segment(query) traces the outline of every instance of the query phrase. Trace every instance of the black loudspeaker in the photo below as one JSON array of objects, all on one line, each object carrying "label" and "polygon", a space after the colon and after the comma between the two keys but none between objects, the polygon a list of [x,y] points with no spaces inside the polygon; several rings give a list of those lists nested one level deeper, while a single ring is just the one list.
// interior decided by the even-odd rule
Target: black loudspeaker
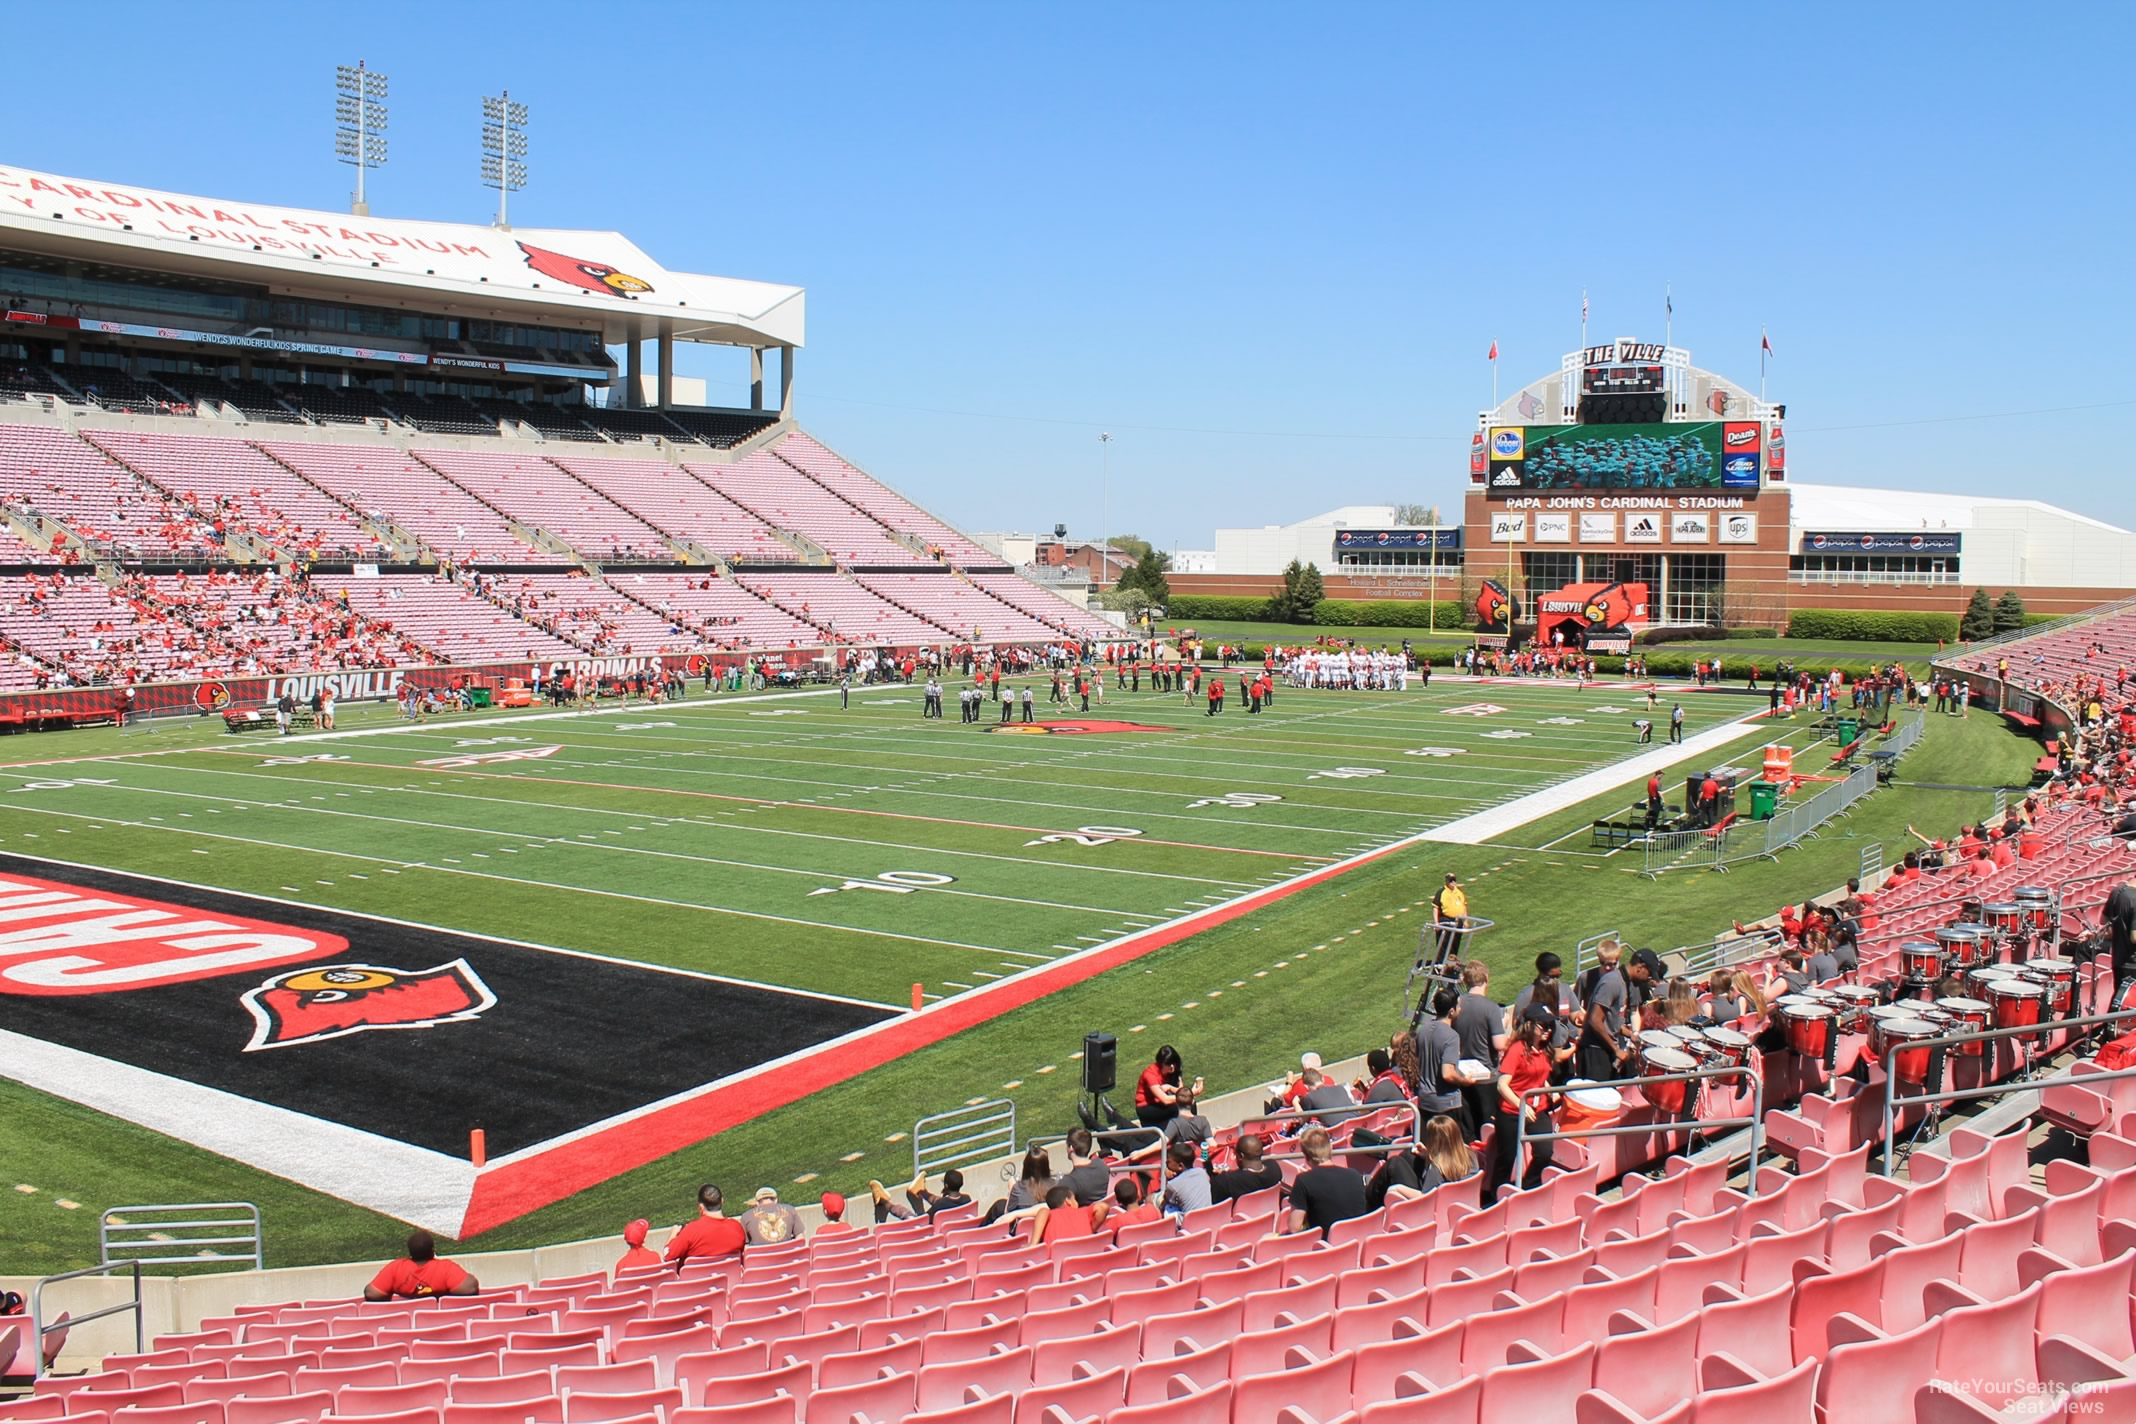
[{"label": "black loudspeaker", "polygon": [[1117,1039],[1111,1034],[1093,1032],[1086,1035],[1082,1063],[1082,1087],[1085,1092],[1096,1094],[1112,1091],[1116,1083]]}]

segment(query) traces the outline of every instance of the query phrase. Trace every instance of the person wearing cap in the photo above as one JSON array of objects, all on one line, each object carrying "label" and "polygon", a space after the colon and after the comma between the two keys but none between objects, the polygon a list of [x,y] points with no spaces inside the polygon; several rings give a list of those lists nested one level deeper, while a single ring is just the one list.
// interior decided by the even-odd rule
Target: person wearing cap
[{"label": "person wearing cap", "polygon": [[793,1207],[781,1203],[775,1188],[767,1186],[758,1189],[749,1208],[737,1216],[751,1245],[773,1245],[795,1240],[803,1234],[803,1226],[798,1213]]},{"label": "person wearing cap", "polygon": [[821,1195],[820,1206],[824,1216],[824,1222],[815,1233],[816,1237],[836,1236],[855,1233],[859,1228],[844,1219],[847,1204],[844,1196],[836,1192],[826,1192]]},{"label": "person wearing cap", "polygon": [[[1524,1118],[1530,1133],[1548,1133],[1556,1130],[1550,1099],[1528,1096],[1548,1085],[1554,1057],[1550,1044],[1555,1017],[1544,1004],[1532,1003],[1523,1013],[1502,1059],[1496,1083],[1497,1107],[1489,1160],[1482,1189],[1482,1202],[1495,1202],[1499,1188],[1512,1180],[1516,1168],[1515,1139],[1519,1122]],[[1521,1178],[1521,1190],[1534,1190],[1552,1160],[1552,1142],[1528,1142],[1529,1162]]]},{"label": "person wearing cap", "polygon": [[1464,1090],[1468,1084],[1457,1065],[1461,1056],[1458,1031],[1461,995],[1451,987],[1441,987],[1432,999],[1432,1016],[1416,1032],[1421,1088],[1416,1101],[1421,1113],[1453,1116],[1466,1140],[1476,1140],[1482,1125],[1472,1120]]},{"label": "person wearing cap", "polygon": [[1468,907],[1465,892],[1461,889],[1456,874],[1449,872],[1444,875],[1443,885],[1433,898],[1434,919],[1438,927],[1438,956],[1441,961],[1458,956],[1468,922]]},{"label": "person wearing cap", "polygon": [[626,1270],[648,1266],[659,1266],[662,1257],[644,1245],[651,1225],[643,1218],[631,1221],[624,1229],[623,1236],[627,1249],[614,1268],[615,1273],[619,1274]]},{"label": "person wearing cap", "polygon": [[1596,1081],[1610,1081],[1627,1076],[1635,1042],[1631,1026],[1638,1022],[1640,1011],[1665,972],[1659,957],[1650,948],[1634,950],[1616,969],[1598,977],[1589,996],[1586,1022],[1577,1045],[1580,1076]]}]

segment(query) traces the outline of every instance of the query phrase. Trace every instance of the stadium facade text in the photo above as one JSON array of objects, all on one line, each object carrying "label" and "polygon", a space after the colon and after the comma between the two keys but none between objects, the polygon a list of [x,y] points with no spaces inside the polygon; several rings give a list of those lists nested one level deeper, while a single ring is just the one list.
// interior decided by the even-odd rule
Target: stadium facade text
[{"label": "stadium facade text", "polygon": [[1556,509],[1579,510],[1610,509],[1652,509],[1659,510],[1740,509],[1746,506],[1746,498],[1738,496],[1590,496],[1567,495],[1546,497],[1536,496],[1507,498],[1502,506],[1509,509]]}]

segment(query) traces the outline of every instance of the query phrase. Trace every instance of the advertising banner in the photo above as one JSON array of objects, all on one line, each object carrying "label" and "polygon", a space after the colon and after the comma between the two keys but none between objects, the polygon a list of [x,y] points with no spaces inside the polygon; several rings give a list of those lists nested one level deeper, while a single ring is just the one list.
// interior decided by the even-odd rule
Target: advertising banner
[{"label": "advertising banner", "polygon": [[1729,421],[1723,424],[1723,450],[1724,454],[1757,453],[1762,449],[1762,427],[1756,422]]},{"label": "advertising banner", "polygon": [[1338,530],[1334,539],[1337,549],[1354,549],[1373,548],[1395,550],[1425,550],[1458,551],[1462,546],[1462,531],[1458,526],[1432,529],[1366,530]]},{"label": "advertising banner", "polygon": [[1472,437],[1469,469],[1472,480],[1479,480],[1487,473],[1488,463],[1484,433],[1480,429]]},{"label": "advertising banner", "polygon": [[1672,424],[1498,427],[1491,429],[1491,492],[1569,490],[1705,491],[1726,488],[1755,489],[1757,481],[1757,450],[1736,452],[1753,463],[1728,470],[1723,421]]},{"label": "advertising banner", "polygon": [[1579,517],[1579,539],[1585,543],[1615,543],[1617,536],[1617,515],[1613,513],[1582,513]]},{"label": "advertising banner", "polygon": [[1724,513],[1719,516],[1718,541],[1724,544],[1746,545],[1757,543],[1758,517],[1752,513]]},{"label": "advertising banner", "polygon": [[1572,538],[1572,516],[1564,513],[1546,513],[1538,512],[1535,516],[1534,541],[1540,543],[1570,543]]},{"label": "advertising banner", "polygon": [[1661,543],[1663,536],[1662,532],[1668,516],[1662,513],[1644,512],[1632,512],[1625,516],[1624,543]]},{"label": "advertising banner", "polygon": [[1724,454],[1722,461],[1722,485],[1726,489],[1756,490],[1760,482],[1760,457],[1757,452]]},{"label": "advertising banner", "polygon": [[1496,512],[1492,516],[1490,539],[1494,543],[1517,543],[1526,541],[1527,516],[1523,513]]},{"label": "advertising banner", "polygon": [[1703,544],[1710,541],[1711,518],[1708,514],[1679,512],[1672,517],[1670,525],[1670,542]]},{"label": "advertising banner", "polygon": [[1915,533],[1902,533],[1805,531],[1801,536],[1801,552],[1928,553],[1961,553],[1962,537],[1960,533],[1947,531]]}]

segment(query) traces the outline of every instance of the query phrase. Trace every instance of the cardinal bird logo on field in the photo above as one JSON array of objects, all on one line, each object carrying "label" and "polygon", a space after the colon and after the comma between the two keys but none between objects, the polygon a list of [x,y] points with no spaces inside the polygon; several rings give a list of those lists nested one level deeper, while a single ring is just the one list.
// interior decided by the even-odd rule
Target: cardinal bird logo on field
[{"label": "cardinal bird logo on field", "polygon": [[495,995],[463,958],[421,972],[358,964],[310,967],[276,975],[240,997],[254,1019],[254,1030],[245,1052],[323,1041],[369,1030],[427,1028],[476,1018],[496,1003]]},{"label": "cardinal bird logo on field", "polygon": [[530,267],[541,274],[598,293],[631,299],[654,290],[651,284],[640,278],[623,272],[608,264],[581,259],[533,246],[522,241],[517,243]]},{"label": "cardinal bird logo on field", "polygon": [[1016,735],[1068,735],[1147,732],[1169,732],[1177,729],[1169,726],[1136,723],[1128,721],[1085,719],[1070,719],[1027,724],[1003,723],[985,729],[991,732]]}]

